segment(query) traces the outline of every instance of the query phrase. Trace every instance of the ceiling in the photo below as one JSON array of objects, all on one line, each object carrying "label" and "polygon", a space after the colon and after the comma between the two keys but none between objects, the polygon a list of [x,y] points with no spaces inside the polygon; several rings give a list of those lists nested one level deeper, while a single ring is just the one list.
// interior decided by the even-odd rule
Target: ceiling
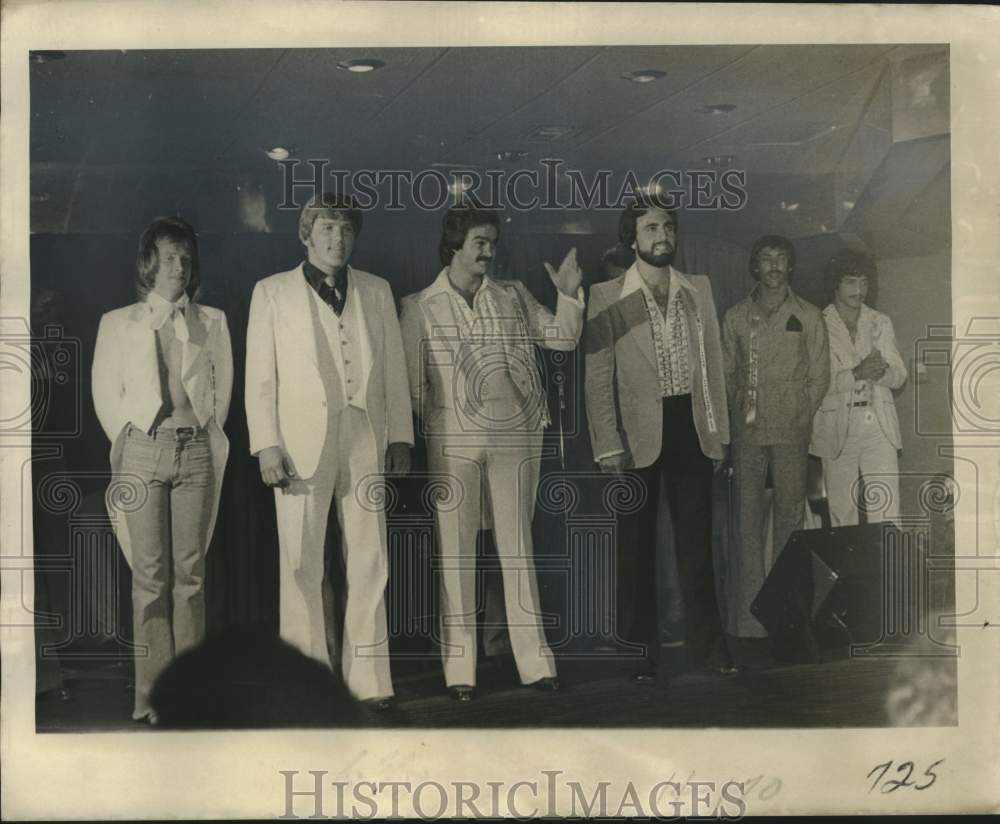
[{"label": "ceiling", "polygon": [[[742,213],[699,217],[712,230],[748,236],[764,224],[793,236],[835,231],[848,221],[857,203],[879,210],[865,194],[869,181],[880,173],[916,179],[916,185],[895,185],[912,196],[894,206],[914,219],[939,209],[915,202],[922,197],[947,198],[948,120],[947,45],[733,46],[225,50],[76,52],[31,64],[32,231],[39,232],[130,232],[151,213],[195,208],[208,219],[207,231],[283,231],[290,218],[273,208],[281,198],[281,170],[263,151],[281,145],[296,158],[325,158],[338,169],[429,169],[455,165],[483,169],[539,169],[540,158],[560,158],[567,169],[648,175],[659,170],[705,168],[706,158],[731,157],[731,167],[747,172],[750,201]],[[917,141],[944,144],[944,163],[925,173],[926,151],[897,157],[891,169],[884,167],[897,144]],[[357,57],[380,59],[385,67],[363,75],[337,69],[338,62]],[[566,215],[518,215],[524,226],[559,228]],[[645,69],[662,71],[661,79],[640,84],[622,78],[623,73]],[[247,219],[246,192],[260,193],[264,215]],[[496,159],[504,150],[526,153],[514,163]]]}]

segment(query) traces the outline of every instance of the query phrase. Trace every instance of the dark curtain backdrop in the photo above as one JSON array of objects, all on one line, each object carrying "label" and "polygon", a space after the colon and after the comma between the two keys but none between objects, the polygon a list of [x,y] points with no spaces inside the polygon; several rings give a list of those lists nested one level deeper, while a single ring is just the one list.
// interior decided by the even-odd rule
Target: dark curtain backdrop
[{"label": "dark curtain backdrop", "polygon": [[[236,377],[230,415],[225,428],[231,446],[218,521],[208,560],[209,629],[216,630],[232,624],[258,624],[277,629],[277,538],[272,494],[260,481],[256,459],[250,457],[243,401],[243,368],[247,319],[252,286],[261,278],[299,264],[303,249],[295,236],[236,234],[203,236],[199,240],[202,277],[202,303],[225,309],[232,337]],[[109,444],[98,423],[91,400],[90,373],[99,318],[105,312],[132,302],[136,236],[116,235],[34,235],[31,239],[31,273],[33,294],[45,289],[57,290],[63,299],[65,335],[78,341],[82,436],[64,442],[66,465],[71,472],[94,472],[98,476],[78,481],[92,501],[99,500],[106,482]],[[553,420],[562,422],[562,453],[560,458],[560,425],[555,425],[545,436],[552,457],[546,458],[542,474],[593,473],[594,468],[582,396],[582,365],[575,352],[568,358],[557,353],[539,352],[539,361],[547,382]],[[600,278],[599,256],[616,240],[610,236],[514,234],[501,239],[499,276],[521,278],[541,302],[554,308],[557,296],[541,262],[557,265],[568,250],[576,245],[587,285]],[[389,279],[397,299],[429,284],[439,271],[436,231],[391,234],[362,232],[351,263]],[[682,238],[675,264],[683,271],[711,275],[719,313],[744,296],[750,286],[744,250],[714,239],[693,236]],[[544,609],[565,613],[572,575],[544,572],[545,557],[565,557],[564,519],[549,506],[535,518],[536,551],[543,569],[540,575]],[[602,480],[581,479],[576,514],[601,505]],[[402,482],[401,497],[419,498],[413,482]],[[416,583],[395,579],[391,586],[429,586],[426,574]],[[416,468],[422,468],[423,451],[419,443],[415,454]],[[558,386],[563,386],[564,410],[560,418]],[[416,596],[412,603],[429,603],[426,594]]]}]

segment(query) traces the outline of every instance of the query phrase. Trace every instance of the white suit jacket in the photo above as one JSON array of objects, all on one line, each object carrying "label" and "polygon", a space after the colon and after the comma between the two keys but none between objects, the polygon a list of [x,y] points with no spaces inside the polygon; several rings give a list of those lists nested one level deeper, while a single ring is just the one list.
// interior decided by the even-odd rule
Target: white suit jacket
[{"label": "white suit jacket", "polygon": [[900,388],[906,381],[907,371],[896,345],[893,327],[889,317],[865,305],[861,308],[856,332],[857,348],[851,341],[850,334],[832,303],[821,312],[828,331],[831,363],[831,378],[829,388],[814,419],[810,452],[818,457],[834,459],[840,456],[846,441],[852,406],[856,399],[854,390],[863,383],[856,380],[851,370],[874,349],[878,349],[889,366],[882,378],[872,383],[870,403],[885,437],[897,450],[902,447],[899,426],[892,390]]},{"label": "white suit jacket", "polygon": [[[156,333],[149,324],[150,304],[141,302],[106,313],[100,322],[92,370],[92,393],[97,416],[112,445],[110,459],[113,474],[121,471],[121,456],[128,423],[147,433],[163,403],[156,349]],[[190,302],[185,313],[189,334],[182,351],[182,382],[200,426],[206,427],[215,471],[214,503],[208,535],[213,532],[228,451],[228,441],[222,429],[228,415],[233,379],[231,343],[224,311]],[[107,508],[126,558],[131,564],[131,548],[124,512],[130,504],[131,494],[127,479],[122,485],[113,478],[106,497]]]},{"label": "white suit jacket", "polygon": [[[325,442],[329,407],[336,411],[345,406],[338,380],[323,381],[320,371],[308,284],[301,266],[258,281],[252,294],[247,335],[246,387],[245,398],[251,453],[255,454],[268,447],[282,446],[290,457],[297,475],[304,480],[314,475]],[[349,301],[359,300],[370,342],[371,357],[365,378],[367,412],[378,450],[378,465],[383,466],[385,449],[389,443],[413,443],[412,418],[401,335],[390,286],[384,279],[352,267],[349,271]],[[327,387],[335,397],[327,397]]]},{"label": "white suit jacket", "polygon": [[[462,342],[460,334],[463,319],[455,311],[448,272],[446,267],[429,287],[403,299],[401,316],[411,397],[414,408],[426,427],[431,425],[439,410],[454,410],[462,398],[456,398],[455,366]],[[584,306],[581,289],[577,299],[568,298],[560,292],[555,315],[539,303],[520,281],[508,280],[499,281],[486,277],[481,288],[490,289],[497,306],[504,337],[515,345],[535,345],[554,350],[571,351],[576,348],[582,330]],[[520,369],[511,370],[511,376],[518,388],[530,403],[540,406],[546,403],[539,376]]]}]

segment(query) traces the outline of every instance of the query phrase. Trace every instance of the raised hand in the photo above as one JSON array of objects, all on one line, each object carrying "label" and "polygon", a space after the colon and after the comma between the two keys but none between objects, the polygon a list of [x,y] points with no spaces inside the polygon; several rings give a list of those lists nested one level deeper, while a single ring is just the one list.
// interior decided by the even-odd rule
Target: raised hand
[{"label": "raised hand", "polygon": [[547,261],[543,263],[552,281],[560,292],[570,297],[575,297],[582,282],[582,270],[577,262],[577,251],[574,246],[567,254],[556,271]]}]

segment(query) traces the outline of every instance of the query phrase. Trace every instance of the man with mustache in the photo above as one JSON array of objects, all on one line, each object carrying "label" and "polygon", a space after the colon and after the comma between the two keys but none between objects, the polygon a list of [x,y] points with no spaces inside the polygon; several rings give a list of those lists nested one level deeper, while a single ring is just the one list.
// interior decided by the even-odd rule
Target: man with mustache
[{"label": "man with mustache", "polygon": [[[740,638],[762,638],[766,633],[749,609],[773,563],[793,532],[802,528],[806,502],[806,468],[813,420],[831,380],[827,330],[819,309],[796,295],[788,285],[796,261],[793,243],[782,236],[767,235],[757,239],[750,253],[749,269],[757,282],[749,296],[728,310],[723,323],[723,345],[728,393],[733,425],[733,461],[741,545],[734,560],[735,621],[730,624]],[[773,551],[768,553],[765,546],[765,483],[770,471],[773,493]]]},{"label": "man with mustache", "polygon": [[903,446],[892,391],[902,387],[908,375],[896,344],[891,318],[869,306],[866,299],[878,276],[875,260],[866,253],[848,249],[835,254],[827,265],[827,284],[833,300],[822,312],[830,340],[831,376],[829,391],[814,419],[810,452],[822,458],[824,479],[832,526],[856,525],[859,521],[858,498],[858,477],[885,492],[872,498],[884,498],[881,512],[865,511],[869,523],[885,520],[898,523],[900,508],[897,450]]},{"label": "man with mustache", "polygon": [[717,606],[711,544],[713,471],[722,463],[729,435],[719,327],[709,277],[683,274],[671,266],[676,246],[677,216],[653,200],[643,199],[623,211],[619,225],[620,242],[633,250],[638,258],[620,278],[592,285],[585,338],[586,402],[594,455],[602,470],[610,474],[631,473],[642,489],[640,504],[630,513],[621,515],[618,548],[618,598],[617,631],[620,638],[645,647],[644,665],[632,676],[636,682],[665,685],[686,666],[680,643],[661,644],[659,630],[667,605],[657,603],[657,566],[665,562],[665,549],[656,538],[657,512],[662,487],[670,509],[679,585],[684,605],[687,668],[725,673],[731,670]]},{"label": "man with mustache", "polygon": [[438,252],[444,268],[430,287],[403,300],[401,318],[413,404],[427,440],[429,468],[438,491],[436,504],[442,657],[446,683],[453,698],[462,702],[474,699],[476,679],[476,537],[481,524],[483,499],[487,499],[500,563],[511,648],[521,683],[547,691],[561,688],[541,623],[531,530],[540,466],[543,428],[548,424],[547,400],[535,360],[535,346],[564,351],[575,349],[583,322],[582,273],[572,249],[557,270],[544,264],[559,293],[555,315],[537,302],[521,282],[491,279],[500,226],[497,212],[461,206],[447,210]]},{"label": "man with mustache", "polygon": [[386,281],[347,264],[362,225],[362,213],[347,199],[328,194],[312,197],[300,214],[299,235],[308,259],[292,270],[260,280],[253,290],[247,336],[246,405],[251,452],[259,458],[262,481],[275,489],[279,540],[280,636],[309,656],[331,666],[327,641],[330,601],[324,591],[324,543],[332,500],[342,532],[342,560],[347,577],[340,668],[353,695],[380,710],[390,707],[392,692],[384,595],[388,577],[386,522],[379,486],[382,475],[408,472],[413,433],[400,332],[391,289]]}]

